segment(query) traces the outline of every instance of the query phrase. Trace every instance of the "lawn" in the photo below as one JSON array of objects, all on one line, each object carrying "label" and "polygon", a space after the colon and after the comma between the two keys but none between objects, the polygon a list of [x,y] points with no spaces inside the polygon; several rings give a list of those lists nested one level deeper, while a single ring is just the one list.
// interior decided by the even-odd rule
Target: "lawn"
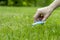
[{"label": "lawn", "polygon": [[35,15],[36,9],[39,7],[0,7],[0,40],[60,40],[60,8],[56,9],[48,19],[47,19],[45,24],[43,25],[37,25],[33,27],[32,28],[33,18],[34,13]]}]

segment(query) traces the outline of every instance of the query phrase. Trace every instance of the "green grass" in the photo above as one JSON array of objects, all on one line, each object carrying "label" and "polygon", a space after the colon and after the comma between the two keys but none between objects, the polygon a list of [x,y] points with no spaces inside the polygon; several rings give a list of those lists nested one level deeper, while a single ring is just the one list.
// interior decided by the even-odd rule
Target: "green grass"
[{"label": "green grass", "polygon": [[60,40],[60,8],[56,9],[52,14],[47,20],[45,24],[43,25],[37,25],[33,27],[32,28],[33,19],[33,15],[34,15],[37,8],[38,7],[0,7],[0,40]]}]

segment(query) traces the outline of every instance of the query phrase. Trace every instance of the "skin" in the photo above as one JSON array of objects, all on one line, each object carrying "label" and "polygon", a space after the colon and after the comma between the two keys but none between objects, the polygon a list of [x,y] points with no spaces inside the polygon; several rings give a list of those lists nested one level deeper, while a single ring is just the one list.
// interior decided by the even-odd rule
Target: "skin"
[{"label": "skin", "polygon": [[[41,8],[38,8],[35,15],[34,16],[34,22],[41,20],[42,21],[46,21],[47,19],[51,14],[54,10],[60,6],[60,0],[54,0],[49,6]],[[43,18],[42,19],[40,13],[41,15],[42,13]],[[40,17],[41,19],[39,19]]]}]

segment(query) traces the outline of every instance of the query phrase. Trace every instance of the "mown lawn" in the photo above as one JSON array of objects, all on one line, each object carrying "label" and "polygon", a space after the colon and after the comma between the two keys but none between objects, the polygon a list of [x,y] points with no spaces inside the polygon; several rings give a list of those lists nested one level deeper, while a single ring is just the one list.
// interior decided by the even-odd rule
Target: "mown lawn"
[{"label": "mown lawn", "polygon": [[37,8],[38,7],[0,7],[0,40],[60,40],[60,8],[56,9],[52,14],[47,20],[45,24],[43,25],[37,25],[33,27],[32,28],[33,19],[33,15],[34,15]]}]

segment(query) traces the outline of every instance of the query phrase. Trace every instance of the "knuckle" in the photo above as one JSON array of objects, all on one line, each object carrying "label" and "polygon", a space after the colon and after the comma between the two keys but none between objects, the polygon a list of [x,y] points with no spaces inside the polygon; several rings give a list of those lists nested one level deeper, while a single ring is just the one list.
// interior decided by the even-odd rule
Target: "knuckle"
[{"label": "knuckle", "polygon": [[41,13],[42,11],[41,7],[40,9],[39,7],[37,10],[37,13]]},{"label": "knuckle", "polygon": [[39,7],[37,10],[38,11],[40,11]]}]

